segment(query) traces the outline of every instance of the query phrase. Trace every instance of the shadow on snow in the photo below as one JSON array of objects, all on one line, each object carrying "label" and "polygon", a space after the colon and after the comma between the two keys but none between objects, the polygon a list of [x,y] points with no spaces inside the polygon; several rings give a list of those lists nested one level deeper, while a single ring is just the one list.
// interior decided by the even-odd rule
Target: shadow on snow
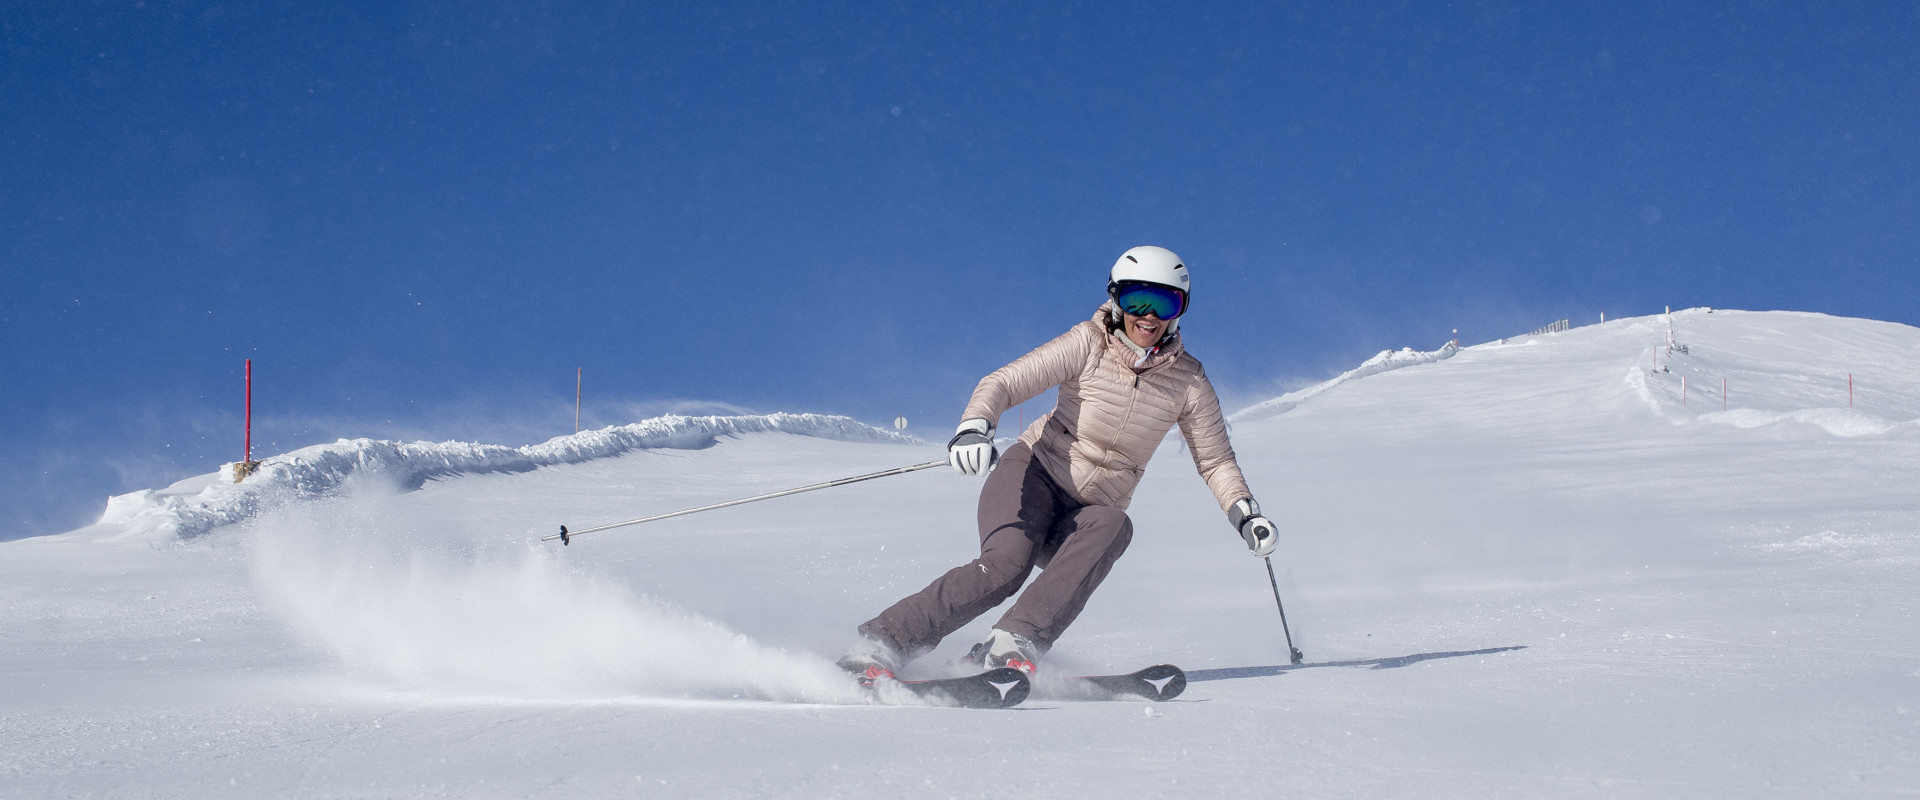
[{"label": "shadow on snow", "polygon": [[1464,651],[1433,652],[1386,658],[1280,665],[1196,670],[1187,672],[1188,682],[1194,682],[1276,676],[1293,670],[1329,667],[1364,667],[1372,669],[1395,669],[1430,660],[1436,659],[1486,655],[1524,649],[1523,645]]}]

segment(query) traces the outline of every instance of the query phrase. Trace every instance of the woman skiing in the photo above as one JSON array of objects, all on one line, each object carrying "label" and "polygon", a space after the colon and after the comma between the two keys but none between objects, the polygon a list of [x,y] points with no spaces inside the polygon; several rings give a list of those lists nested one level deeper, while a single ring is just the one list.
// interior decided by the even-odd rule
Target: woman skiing
[{"label": "woman skiing", "polygon": [[[1237,465],[1217,398],[1199,362],[1183,350],[1177,328],[1189,301],[1190,275],[1178,256],[1162,247],[1140,246],[1124,252],[1111,269],[1107,301],[1090,319],[979,381],[949,448],[949,465],[966,476],[988,475],[978,503],[981,556],[948,572],[858,627],[863,640],[839,663],[867,683],[892,676],[905,660],[930,652],[943,638],[1020,591],[1035,567],[1043,569],[966,659],[985,668],[1012,667],[1033,674],[1038,660],[1066,630],[1131,541],[1132,524],[1125,512],[1146,464],[1172,426],[1179,425],[1198,470],[1232,523],[1256,557],[1271,554],[1277,537],[1273,523],[1261,514]],[[1006,411],[1057,385],[1057,408],[1034,422],[1003,455],[994,445],[995,424]]]}]

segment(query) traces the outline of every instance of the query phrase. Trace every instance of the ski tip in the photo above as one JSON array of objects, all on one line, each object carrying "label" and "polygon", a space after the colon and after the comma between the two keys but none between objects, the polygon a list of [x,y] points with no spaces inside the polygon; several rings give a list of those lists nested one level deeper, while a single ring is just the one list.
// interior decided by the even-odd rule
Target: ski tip
[{"label": "ski tip", "polygon": [[1046,696],[1069,700],[1104,701],[1136,698],[1156,702],[1171,700],[1183,693],[1188,682],[1185,672],[1180,667],[1170,664],[1157,664],[1130,673],[1101,675],[1089,675],[1043,680],[1042,691]]},{"label": "ski tip", "polygon": [[919,680],[900,680],[890,675],[881,678],[857,679],[878,702],[920,705],[929,704],[975,709],[1000,709],[1012,707],[1026,701],[1031,691],[1031,682],[1025,673],[1013,668],[1000,668],[968,676]]},{"label": "ski tip", "polygon": [[1187,678],[1184,670],[1172,664],[1160,664],[1145,668],[1135,673],[1135,677],[1144,682],[1153,690],[1153,694],[1148,695],[1148,699],[1158,702],[1170,700],[1179,696],[1187,686]]}]

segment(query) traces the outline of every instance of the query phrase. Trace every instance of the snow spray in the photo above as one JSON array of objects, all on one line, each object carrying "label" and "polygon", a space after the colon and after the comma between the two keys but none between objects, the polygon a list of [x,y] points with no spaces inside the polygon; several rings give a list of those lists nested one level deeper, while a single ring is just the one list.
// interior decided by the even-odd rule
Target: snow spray
[{"label": "snow spray", "polygon": [[397,489],[361,485],[339,498],[283,509],[254,522],[253,570],[257,585],[294,628],[354,671],[420,691],[532,699],[586,700],[642,697],[860,702],[859,690],[827,659],[762,646],[716,622],[631,592],[618,582],[563,565],[543,548],[480,539],[399,500]]}]

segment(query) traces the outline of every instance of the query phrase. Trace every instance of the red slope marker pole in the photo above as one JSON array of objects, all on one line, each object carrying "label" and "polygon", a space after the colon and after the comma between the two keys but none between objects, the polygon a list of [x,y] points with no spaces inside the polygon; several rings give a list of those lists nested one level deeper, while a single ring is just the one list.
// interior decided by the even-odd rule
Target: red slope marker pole
[{"label": "red slope marker pole", "polygon": [[252,379],[251,358],[245,361],[245,450],[243,462],[251,462],[251,415]]},{"label": "red slope marker pole", "polygon": [[581,390],[583,375],[583,367],[577,367],[576,382],[576,404],[575,433],[579,433],[579,427],[581,399]]}]

